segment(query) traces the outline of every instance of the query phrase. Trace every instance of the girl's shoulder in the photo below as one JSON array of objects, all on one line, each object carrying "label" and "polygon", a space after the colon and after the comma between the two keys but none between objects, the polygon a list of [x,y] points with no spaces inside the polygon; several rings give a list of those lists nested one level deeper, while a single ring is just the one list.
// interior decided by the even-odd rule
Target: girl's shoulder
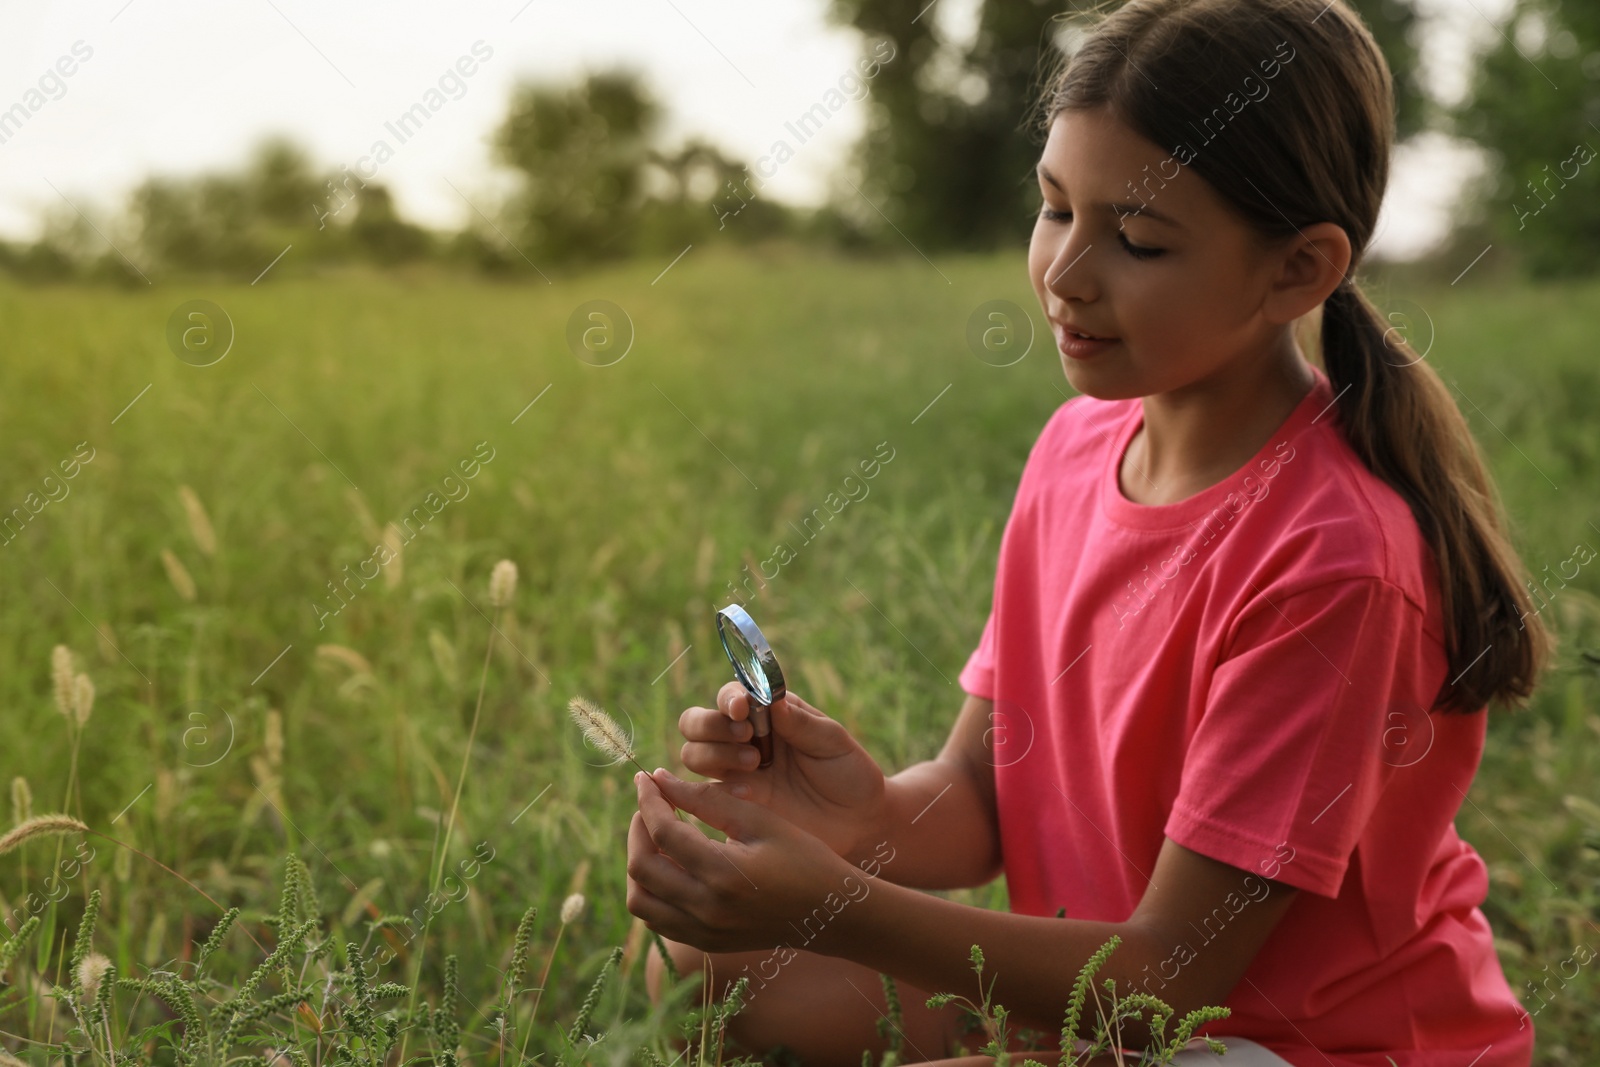
[{"label": "girl's shoulder", "polygon": [[[1207,493],[1216,506],[1187,517],[1189,529],[1210,548],[1220,547],[1212,536],[1235,543],[1227,565],[1247,567],[1252,585],[1279,595],[1337,581],[1379,580],[1394,586],[1438,628],[1439,606],[1437,561],[1414,513],[1400,492],[1365,465],[1345,433],[1329,382],[1320,373],[1315,388],[1254,458]],[[1096,476],[1141,410],[1140,398],[1105,400],[1080,393],[1061,403],[1042,429],[1027,461],[1036,478],[1069,482],[1079,492],[1094,492]]]},{"label": "girl's shoulder", "polygon": [[1271,494],[1277,497],[1270,555],[1262,560],[1264,570],[1292,569],[1302,583],[1376,579],[1397,587],[1416,608],[1435,621],[1439,607],[1437,561],[1418,518],[1400,492],[1365,464],[1347,436],[1334,409],[1326,417],[1303,427],[1289,440],[1281,475],[1274,480]]}]

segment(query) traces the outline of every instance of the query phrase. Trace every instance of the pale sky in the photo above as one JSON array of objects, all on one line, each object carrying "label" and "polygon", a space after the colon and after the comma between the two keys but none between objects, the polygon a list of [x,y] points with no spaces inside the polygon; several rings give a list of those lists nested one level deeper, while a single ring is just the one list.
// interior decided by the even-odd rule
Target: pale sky
[{"label": "pale sky", "polygon": [[[354,167],[381,137],[395,152],[377,171],[406,216],[439,228],[458,228],[473,211],[464,198],[486,206],[509,177],[491,166],[486,138],[503,117],[512,85],[524,79],[571,81],[587,70],[634,64],[666,107],[665,145],[697,133],[752,164],[804,112],[853,69],[860,55],[856,33],[826,23],[824,0],[511,0],[328,5],[302,0],[91,0],[8,5],[0,47],[0,110],[45,101],[0,147],[0,237],[32,239],[43,210],[68,210],[67,200],[100,222],[144,176],[236,169],[266,133],[291,134],[322,168]],[[1442,236],[1455,190],[1477,160],[1471,150],[1434,138],[1417,150],[1398,155],[1374,250],[1398,258],[1414,255]],[[761,188],[764,195],[798,204],[822,201],[831,175],[864,125],[864,103],[850,101]],[[1461,93],[1463,48],[1495,34],[1486,17],[1501,18],[1511,0],[1426,0],[1423,9],[1441,14],[1430,42],[1430,71],[1447,97]],[[404,144],[385,128],[443,79],[447,102]],[[972,31],[977,0],[938,0],[927,16],[956,40]]]}]

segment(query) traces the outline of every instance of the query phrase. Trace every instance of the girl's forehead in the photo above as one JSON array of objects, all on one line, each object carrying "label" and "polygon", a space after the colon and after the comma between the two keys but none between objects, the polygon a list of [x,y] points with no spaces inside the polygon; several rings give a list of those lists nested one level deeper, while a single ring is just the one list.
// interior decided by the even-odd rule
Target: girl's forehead
[{"label": "girl's forehead", "polygon": [[1043,184],[1058,187],[1074,199],[1086,202],[1145,203],[1186,224],[1208,225],[1223,224],[1232,218],[1225,203],[1205,181],[1171,151],[1145,138],[1107,108],[1088,110],[1063,109],[1051,117],[1048,136],[1036,165]]},{"label": "girl's forehead", "polygon": [[1052,160],[1059,160],[1063,166],[1073,163],[1089,171],[1128,163],[1138,158],[1141,167],[1145,162],[1157,163],[1173,154],[1139,134],[1106,107],[1093,110],[1060,110],[1052,119],[1041,159],[1048,167]]}]

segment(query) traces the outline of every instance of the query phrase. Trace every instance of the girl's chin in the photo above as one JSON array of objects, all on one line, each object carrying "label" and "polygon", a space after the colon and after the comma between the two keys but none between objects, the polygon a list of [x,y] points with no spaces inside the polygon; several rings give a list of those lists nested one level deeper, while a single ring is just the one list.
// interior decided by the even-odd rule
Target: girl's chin
[{"label": "girl's chin", "polygon": [[1148,390],[1140,390],[1135,383],[1131,386],[1125,381],[1112,380],[1092,361],[1081,361],[1062,356],[1062,365],[1067,382],[1080,394],[1107,401],[1137,398],[1148,395]]}]

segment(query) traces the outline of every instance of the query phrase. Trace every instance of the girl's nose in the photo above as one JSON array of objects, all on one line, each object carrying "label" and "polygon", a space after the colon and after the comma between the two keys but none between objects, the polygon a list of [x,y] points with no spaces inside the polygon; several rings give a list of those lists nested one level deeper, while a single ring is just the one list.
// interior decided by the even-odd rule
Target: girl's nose
[{"label": "girl's nose", "polygon": [[1082,301],[1092,301],[1098,297],[1098,287],[1093,277],[1093,260],[1088,254],[1093,247],[1092,243],[1079,237],[1076,233],[1063,240],[1046,268],[1045,285],[1048,291],[1062,299],[1076,299]]}]

